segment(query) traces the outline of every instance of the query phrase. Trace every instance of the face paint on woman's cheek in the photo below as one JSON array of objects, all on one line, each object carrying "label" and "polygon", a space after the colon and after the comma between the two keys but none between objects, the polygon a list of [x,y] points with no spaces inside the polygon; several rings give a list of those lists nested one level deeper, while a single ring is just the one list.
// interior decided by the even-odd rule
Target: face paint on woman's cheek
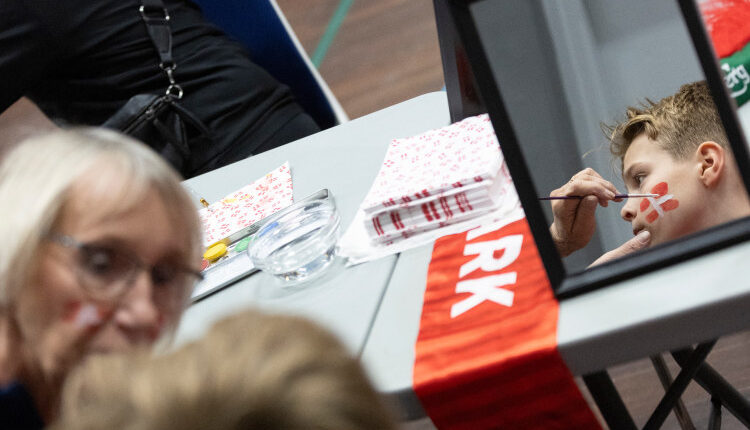
[{"label": "face paint on woman's cheek", "polygon": [[[672,195],[668,194],[668,185],[666,182],[662,182],[655,185],[650,192],[659,196],[657,197],[647,197],[640,203],[640,211],[646,214],[646,221],[649,223],[653,223],[660,217],[664,216],[665,212],[676,209],[679,205],[679,201]],[[647,214],[646,212],[650,210]]]},{"label": "face paint on woman's cheek", "polygon": [[63,316],[63,320],[80,328],[91,328],[101,325],[111,314],[111,310],[106,309],[103,307],[95,305],[91,303],[85,303],[78,301],[71,301],[65,306],[65,310]]}]

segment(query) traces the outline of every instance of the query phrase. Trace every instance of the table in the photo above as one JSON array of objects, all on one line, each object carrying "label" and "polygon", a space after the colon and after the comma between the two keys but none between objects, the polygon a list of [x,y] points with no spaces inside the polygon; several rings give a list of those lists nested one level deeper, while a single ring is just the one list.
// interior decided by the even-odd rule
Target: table
[{"label": "table", "polygon": [[[215,201],[251,182],[287,161],[291,168],[295,200],[302,198],[322,188],[328,188],[335,200],[341,216],[342,231],[350,224],[378,171],[390,141],[394,138],[410,136],[449,124],[445,92],[427,94],[225,167],[185,181],[187,185],[210,201]],[[390,279],[397,257],[392,256],[350,268],[334,267],[324,278],[312,282],[303,289],[280,289],[276,280],[263,273],[257,273],[190,306],[184,315],[176,334],[175,345],[198,338],[215,320],[248,307],[309,317],[333,331],[352,352],[359,354],[363,349],[381,300]]]},{"label": "table", "polygon": [[[558,325],[558,348],[567,365],[574,374],[581,375],[621,363],[739,331],[750,327],[747,313],[750,308],[750,282],[744,277],[750,275],[750,243],[744,243],[576,297],[561,301]],[[424,414],[412,388],[414,349],[418,331],[421,305],[431,253],[430,246],[401,253],[361,358],[379,390],[397,398],[399,403],[405,407],[405,419],[418,419]]]},{"label": "table", "polygon": [[[746,313],[750,306],[750,267],[744,263],[750,259],[750,243],[743,243],[561,302],[558,326],[558,342],[561,355],[573,373],[580,375],[638,358],[739,331],[750,326]],[[273,280],[265,274],[257,274],[191,306],[186,313],[177,333],[177,343],[199,336],[212,321],[249,306],[310,317],[332,330],[352,351],[361,355],[363,363],[379,391],[396,398],[403,408],[406,421],[423,417],[424,413],[412,389],[412,366],[431,246],[425,246],[373,262],[338,271],[302,291],[285,292],[271,286]],[[289,160],[292,171],[295,198],[301,198],[323,187],[329,188],[335,197],[342,216],[342,227],[349,224],[376,174],[391,138],[410,136],[449,124],[447,100],[443,91],[424,95],[265,153],[187,181],[190,186],[213,202]]]}]

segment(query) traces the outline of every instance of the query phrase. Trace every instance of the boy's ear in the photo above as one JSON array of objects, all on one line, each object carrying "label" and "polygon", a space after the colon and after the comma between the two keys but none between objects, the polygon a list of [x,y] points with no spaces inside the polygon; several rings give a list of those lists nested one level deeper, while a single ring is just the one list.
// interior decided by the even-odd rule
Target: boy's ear
[{"label": "boy's ear", "polygon": [[724,148],[716,142],[711,141],[707,141],[700,144],[695,152],[699,166],[699,176],[701,181],[705,186],[710,187],[716,185],[724,171],[726,163],[726,152]]}]

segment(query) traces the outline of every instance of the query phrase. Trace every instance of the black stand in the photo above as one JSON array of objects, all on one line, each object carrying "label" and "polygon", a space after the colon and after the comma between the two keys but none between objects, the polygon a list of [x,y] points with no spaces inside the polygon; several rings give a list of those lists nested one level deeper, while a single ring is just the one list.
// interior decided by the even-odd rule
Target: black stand
[{"label": "black stand", "polygon": [[[721,429],[721,408],[724,407],[750,430],[750,402],[706,362],[705,360],[717,341],[713,340],[699,345],[695,348],[687,348],[673,351],[672,356],[682,369],[674,380],[670,382],[664,396],[643,428],[649,430],[660,428],[671,410],[680,402],[680,398],[691,380],[694,380],[711,395],[712,408],[709,423],[709,429]],[[620,397],[606,370],[583,376],[584,381],[609,427],[614,430],[630,430],[637,428]],[[679,413],[682,417],[679,422],[684,426],[688,423],[692,426],[683,408]],[[667,375],[660,374],[662,382],[672,378]],[[661,364],[655,363],[658,373]]]}]

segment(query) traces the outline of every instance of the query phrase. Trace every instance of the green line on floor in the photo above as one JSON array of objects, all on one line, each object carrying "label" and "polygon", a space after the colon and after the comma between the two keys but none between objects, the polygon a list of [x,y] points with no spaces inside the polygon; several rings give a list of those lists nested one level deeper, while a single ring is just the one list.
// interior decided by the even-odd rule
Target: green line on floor
[{"label": "green line on floor", "polygon": [[341,0],[330,20],[323,35],[316,48],[311,59],[312,62],[316,68],[319,68],[343,21],[351,5],[353,4],[354,0]]}]

